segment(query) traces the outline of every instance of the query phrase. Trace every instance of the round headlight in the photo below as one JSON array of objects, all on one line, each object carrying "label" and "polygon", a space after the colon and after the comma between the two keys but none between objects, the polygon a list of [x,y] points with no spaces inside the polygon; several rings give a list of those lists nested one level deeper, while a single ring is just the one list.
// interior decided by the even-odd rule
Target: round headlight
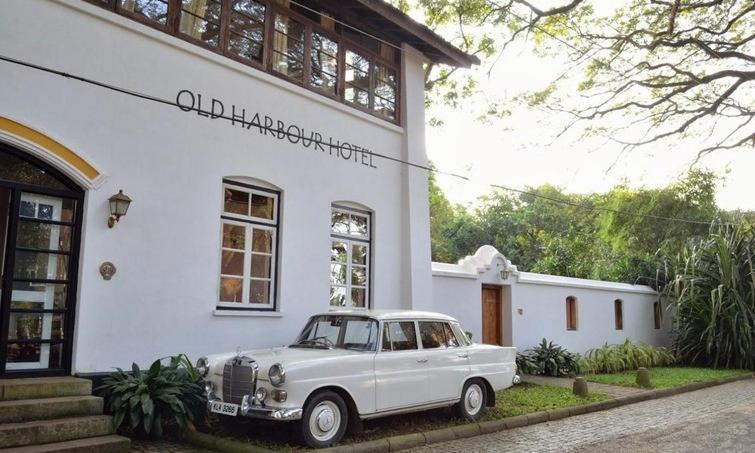
[{"label": "round headlight", "polygon": [[266,389],[262,388],[258,388],[255,394],[255,401],[259,403],[264,403],[267,397],[267,393]]},{"label": "round headlight", "polygon": [[196,363],[195,368],[200,377],[204,378],[208,375],[209,371],[209,365],[208,360],[206,357],[202,357],[198,359]]},{"label": "round headlight", "polygon": [[281,364],[278,363],[271,366],[268,372],[268,376],[272,385],[277,387],[281,385],[285,382],[285,372]]}]

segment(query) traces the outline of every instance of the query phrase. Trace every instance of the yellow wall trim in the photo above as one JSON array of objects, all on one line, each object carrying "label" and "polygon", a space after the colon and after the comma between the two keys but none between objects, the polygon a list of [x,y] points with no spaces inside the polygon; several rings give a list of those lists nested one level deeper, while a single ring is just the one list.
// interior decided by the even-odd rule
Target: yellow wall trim
[{"label": "yellow wall trim", "polygon": [[0,130],[28,141],[53,154],[92,181],[96,179],[100,176],[100,172],[73,151],[56,141],[47,136],[24,125],[4,117],[0,115]]}]

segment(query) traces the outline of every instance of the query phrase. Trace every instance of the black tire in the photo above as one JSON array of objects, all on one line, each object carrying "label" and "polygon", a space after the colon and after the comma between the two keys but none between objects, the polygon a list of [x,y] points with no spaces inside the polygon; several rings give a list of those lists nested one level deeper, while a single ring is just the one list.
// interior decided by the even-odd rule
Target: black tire
[{"label": "black tire", "polygon": [[323,391],[317,393],[309,399],[304,409],[301,424],[301,432],[304,443],[311,448],[323,448],[331,446],[340,441],[347,429],[349,416],[347,405],[341,396],[331,391]]},{"label": "black tire", "polygon": [[470,379],[465,384],[462,390],[460,401],[455,406],[455,410],[458,416],[466,420],[475,421],[481,417],[487,404],[487,392],[485,384],[479,379]]}]

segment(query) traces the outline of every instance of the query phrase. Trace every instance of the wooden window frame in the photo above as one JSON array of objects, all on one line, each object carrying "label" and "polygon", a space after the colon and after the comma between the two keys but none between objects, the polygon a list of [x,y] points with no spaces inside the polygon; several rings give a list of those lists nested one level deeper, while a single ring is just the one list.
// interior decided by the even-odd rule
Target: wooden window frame
[{"label": "wooden window frame", "polygon": [[566,299],[566,331],[578,331],[577,297],[572,296],[568,296]]},{"label": "wooden window frame", "polygon": [[623,299],[615,299],[614,302],[615,327],[615,330],[624,330],[623,323]]},{"label": "wooden window frame", "polygon": [[[265,6],[265,14],[263,34],[262,62],[241,57],[228,50],[231,32],[230,31],[231,0],[221,0],[221,9],[219,39],[218,46],[212,46],[202,41],[180,32],[180,20],[182,8],[182,0],[167,0],[168,11],[165,25],[148,20],[119,7],[120,0],[83,0],[175,37],[182,40],[250,67],[254,68],[355,109],[393,124],[400,124],[402,116],[401,101],[401,94],[402,85],[400,64],[382,57],[379,53],[349,39],[338,31],[329,30],[310,18],[289,7],[283,6],[272,0],[254,0]],[[283,14],[303,24],[305,28],[303,81],[299,81],[272,70],[272,61],[274,26],[273,19],[275,13]],[[338,70],[335,95],[311,85],[311,56],[313,31],[322,34],[338,43]],[[369,72],[369,99],[367,108],[345,100],[345,53],[347,49],[354,51],[366,57],[370,63]],[[374,103],[376,83],[375,70],[376,63],[386,66],[396,72],[395,118],[380,114],[374,110]],[[360,28],[368,28],[367,32],[374,35],[380,33],[360,23]],[[403,57],[399,53],[399,61]]]},{"label": "wooden window frame", "polygon": [[[330,216],[331,220],[334,212],[338,212],[350,215],[355,214],[361,217],[367,217],[367,233],[365,236],[335,232],[331,226],[330,235],[330,243],[332,248],[332,242],[343,242],[347,245],[346,262],[346,284],[342,285],[334,284],[329,280],[329,288],[336,286],[345,288],[348,301],[351,301],[351,289],[364,289],[365,291],[365,303],[363,307],[353,307],[348,305],[344,308],[368,309],[372,309],[372,288],[374,287],[373,276],[373,244],[372,240],[373,228],[372,222],[373,216],[371,212],[363,210],[332,204],[330,212]],[[365,246],[367,250],[367,255],[366,264],[357,266],[366,268],[366,285],[357,285],[355,288],[351,281],[353,245],[358,245]],[[330,304],[330,298],[328,302],[328,307],[339,307]],[[331,260],[329,266],[335,263]]]}]

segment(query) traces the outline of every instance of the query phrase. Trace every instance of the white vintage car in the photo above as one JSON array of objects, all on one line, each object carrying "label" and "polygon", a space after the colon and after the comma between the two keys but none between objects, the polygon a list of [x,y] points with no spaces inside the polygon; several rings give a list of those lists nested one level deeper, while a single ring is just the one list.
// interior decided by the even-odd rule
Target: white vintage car
[{"label": "white vintage car", "polygon": [[211,355],[198,359],[197,368],[204,379],[209,410],[218,414],[280,420],[300,420],[302,438],[308,446],[316,448],[329,446],[339,441],[349,425],[359,426],[361,420],[408,412],[454,405],[459,415],[470,420],[477,419],[486,406],[494,406],[495,391],[511,386],[516,377],[515,348],[472,344],[454,318],[435,313],[410,311],[363,311],[333,311],[311,317],[295,342],[287,347]]}]

